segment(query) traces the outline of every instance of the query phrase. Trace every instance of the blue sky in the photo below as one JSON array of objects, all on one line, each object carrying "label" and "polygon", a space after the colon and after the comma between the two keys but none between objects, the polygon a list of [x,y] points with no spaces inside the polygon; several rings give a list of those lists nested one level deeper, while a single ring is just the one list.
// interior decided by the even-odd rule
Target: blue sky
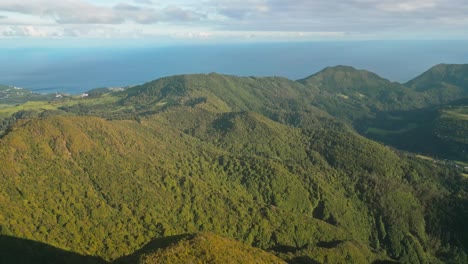
[{"label": "blue sky", "polygon": [[468,39],[468,1],[464,0],[329,0],[325,1],[303,0],[178,0],[167,1],[144,0],[0,0],[0,38],[9,39],[27,38],[35,41],[64,39],[81,40],[106,40],[111,43],[114,39],[143,40],[166,43],[170,42],[267,41],[357,40],[422,39]]}]

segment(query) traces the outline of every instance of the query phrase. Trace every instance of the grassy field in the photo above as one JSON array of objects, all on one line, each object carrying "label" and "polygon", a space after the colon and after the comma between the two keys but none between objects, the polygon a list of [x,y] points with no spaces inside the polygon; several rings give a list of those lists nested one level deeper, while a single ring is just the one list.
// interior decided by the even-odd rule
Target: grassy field
[{"label": "grassy field", "polygon": [[432,158],[427,156],[421,155],[416,155],[416,157],[424,160],[435,162],[436,161]]},{"label": "grassy field", "polygon": [[28,101],[24,103],[15,105],[14,106],[7,104],[0,104],[0,116],[8,116],[22,110],[32,110],[39,111],[52,110],[56,110],[61,107],[67,106],[71,106],[79,104],[90,106],[94,105],[109,104],[115,103],[119,98],[110,94],[104,94],[98,97],[88,98],[83,98],[79,96],[68,97],[56,100],[57,101]]},{"label": "grassy field", "polygon": [[445,109],[442,114],[447,117],[451,118],[464,120],[468,120],[468,107],[455,107],[457,108],[453,108]]},{"label": "grassy field", "polygon": [[382,136],[392,135],[404,133],[417,128],[418,126],[419,125],[414,123],[410,123],[404,128],[403,128],[396,130],[390,130],[373,127],[369,127],[366,131],[365,133],[368,134],[370,134]]},{"label": "grassy field", "polygon": [[6,107],[0,109],[0,114],[5,115],[10,115],[16,112],[23,110],[53,110],[58,108],[54,105],[48,102],[36,101],[28,101],[26,103],[14,106]]}]

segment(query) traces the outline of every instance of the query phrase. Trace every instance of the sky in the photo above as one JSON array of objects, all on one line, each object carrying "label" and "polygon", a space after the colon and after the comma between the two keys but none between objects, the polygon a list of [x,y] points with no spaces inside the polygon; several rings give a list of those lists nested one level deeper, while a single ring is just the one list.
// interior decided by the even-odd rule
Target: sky
[{"label": "sky", "polygon": [[155,0],[0,0],[0,42],[8,43],[8,39],[27,39],[33,41],[65,39],[82,41],[99,39],[111,42],[115,40],[142,40],[168,42],[185,42],[254,41],[304,41],[327,40],[393,40],[397,39],[421,40],[468,39],[468,0],[329,0],[325,1],[307,0],[184,0],[159,1]]}]

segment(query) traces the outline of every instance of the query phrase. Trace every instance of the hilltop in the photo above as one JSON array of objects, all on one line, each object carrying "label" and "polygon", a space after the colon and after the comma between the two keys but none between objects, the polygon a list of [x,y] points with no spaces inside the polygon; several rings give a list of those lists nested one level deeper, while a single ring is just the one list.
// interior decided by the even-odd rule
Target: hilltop
[{"label": "hilltop", "polygon": [[153,241],[138,252],[133,256],[128,256],[114,262],[117,263],[138,263],[142,264],[159,263],[190,263],[194,262],[199,263],[256,263],[261,264],[265,263],[286,264],[286,262],[270,253],[254,248],[248,246],[231,239],[224,238],[210,233],[199,233],[197,234],[189,234],[166,238],[160,241]]},{"label": "hilltop", "polygon": [[468,89],[468,64],[438,64],[420,75],[412,80],[406,83],[406,85],[420,91],[425,91],[436,88],[443,88],[444,85],[449,85],[453,87],[459,87],[462,91],[466,93]]}]

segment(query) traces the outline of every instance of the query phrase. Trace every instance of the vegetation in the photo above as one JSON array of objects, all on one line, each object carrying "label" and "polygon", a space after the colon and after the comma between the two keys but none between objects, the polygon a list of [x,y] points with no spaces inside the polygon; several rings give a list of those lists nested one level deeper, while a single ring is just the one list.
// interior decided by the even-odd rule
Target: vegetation
[{"label": "vegetation", "polygon": [[276,263],[278,264],[286,262],[271,254],[255,248],[249,247],[232,239],[228,239],[207,233],[203,233],[197,235],[191,236],[165,248],[161,248],[149,253],[140,256],[138,263],[144,264],[147,263],[191,263],[195,262],[200,263],[253,263],[264,264]]},{"label": "vegetation", "polygon": [[41,94],[33,93],[32,91],[18,87],[2,85],[0,85],[0,109],[2,108],[9,107],[13,105],[24,103],[30,101],[43,101],[52,99],[55,95],[47,94]]},{"label": "vegetation", "polygon": [[[468,261],[468,231],[465,224],[468,219],[468,181],[456,167],[431,159],[397,151],[361,136],[352,127],[397,147],[397,136],[405,135],[407,143],[419,137],[413,131],[426,131],[413,146],[414,151],[433,138],[465,145],[465,112],[461,102],[456,107],[438,106],[426,97],[417,97],[426,92],[386,81],[373,74],[346,67],[335,67],[298,82],[280,78],[244,78],[214,74],[169,77],[120,91],[97,90],[90,98],[69,97],[55,102],[42,102],[24,110],[6,107],[3,122],[4,133],[0,140],[0,182],[0,234],[10,238],[36,241],[73,254],[70,259],[92,256],[88,261],[114,261],[118,263],[169,263],[195,261],[213,263],[261,262],[318,263],[462,263]],[[448,133],[455,128],[458,133]]]}]

